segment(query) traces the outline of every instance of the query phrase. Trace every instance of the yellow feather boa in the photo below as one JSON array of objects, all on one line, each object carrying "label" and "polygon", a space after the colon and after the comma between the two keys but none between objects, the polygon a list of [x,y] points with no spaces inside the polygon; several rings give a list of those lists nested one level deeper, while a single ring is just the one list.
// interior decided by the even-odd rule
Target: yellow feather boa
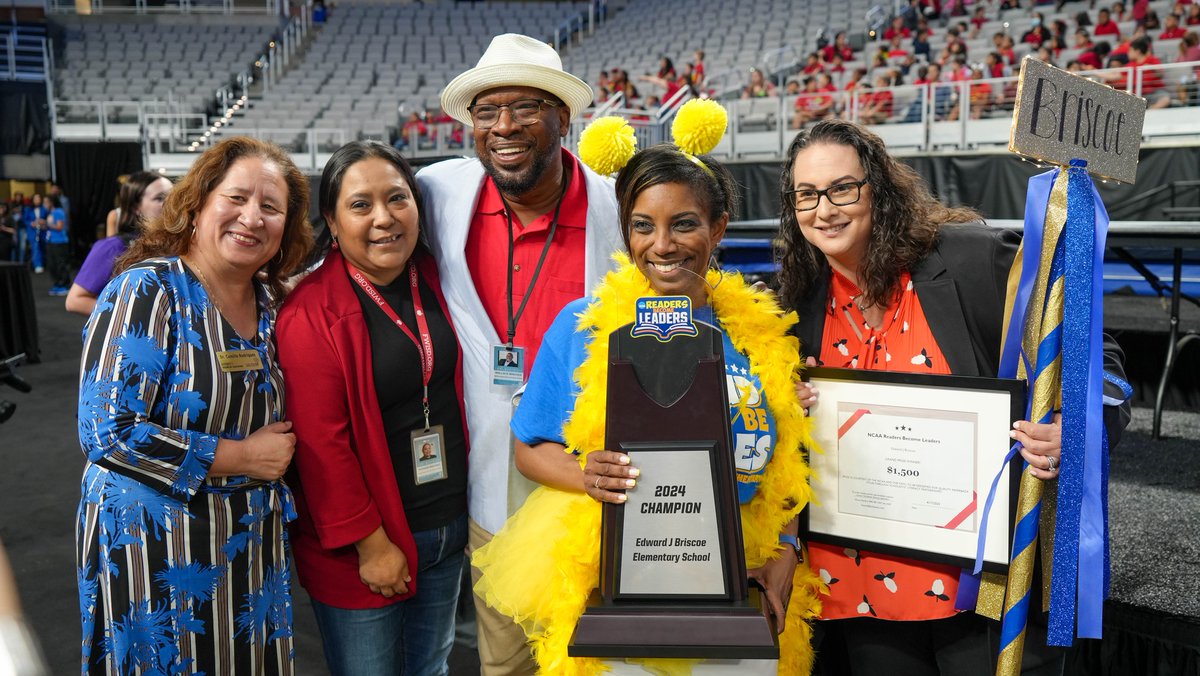
[{"label": "yellow feather boa", "polygon": [[[567,645],[589,596],[598,583],[601,505],[586,495],[542,487],[536,490],[490,543],[473,554],[472,563],[483,572],[475,590],[490,605],[523,625],[542,674],[588,675],[606,670],[597,658],[568,658]],[[753,374],[758,376],[776,422],[776,447],[752,501],[740,508],[747,566],[755,569],[779,555],[778,534],[810,500],[809,471],[801,446],[812,446],[808,426],[794,389],[800,365],[797,339],[787,333],[796,320],[796,313],[784,313],[772,294],[750,288],[739,275],[727,274],[722,280],[714,270],[709,272],[711,304],[734,348],[748,357]],[[582,464],[587,453],[604,447],[608,340],[610,332],[633,321],[636,297],[655,295],[644,275],[622,255],[616,256],[621,268],[608,274],[594,292],[594,300],[580,316],[577,329],[592,333],[585,360],[573,375],[582,390],[563,432],[569,451],[579,451]],[[820,579],[805,564],[797,567],[782,640],[778,674],[806,676],[811,670],[813,656],[809,621],[818,616]],[[646,666],[662,673],[689,673],[690,661],[648,660]]]}]

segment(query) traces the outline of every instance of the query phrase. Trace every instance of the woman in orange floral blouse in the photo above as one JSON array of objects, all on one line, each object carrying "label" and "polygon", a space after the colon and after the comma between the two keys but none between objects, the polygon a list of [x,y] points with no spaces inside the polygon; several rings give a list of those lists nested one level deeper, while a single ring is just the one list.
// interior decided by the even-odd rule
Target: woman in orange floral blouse
[{"label": "woman in orange floral blouse", "polygon": [[[998,366],[1008,272],[1021,239],[1017,234],[980,224],[950,225],[981,220],[977,211],[940,205],[917,173],[888,155],[882,139],[854,123],[828,119],[799,134],[791,145],[782,179],[783,212],[780,236],[784,243],[780,280],[783,303],[799,312],[798,334],[810,364],[849,368],[994,377]],[[830,592],[822,597],[825,643],[818,647],[818,673],[980,674],[993,673],[999,623],[954,608],[960,568],[812,542],[808,562],[827,584]],[[1055,480],[1060,452],[1060,425],[1017,421],[1012,432],[1034,477]],[[1062,650],[1045,647],[1044,616],[1032,619],[1025,666],[1050,668],[1042,673],[1061,673]],[[1118,435],[1128,419],[1128,404],[1123,410],[1108,406],[1110,436]],[[1106,369],[1121,375],[1119,348],[1106,343]],[[815,393],[807,394],[805,403],[815,402]]]}]

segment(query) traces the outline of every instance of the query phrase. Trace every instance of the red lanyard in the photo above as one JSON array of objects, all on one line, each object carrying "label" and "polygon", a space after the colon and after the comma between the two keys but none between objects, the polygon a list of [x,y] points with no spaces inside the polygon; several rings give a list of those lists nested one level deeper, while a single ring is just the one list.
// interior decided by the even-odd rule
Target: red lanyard
[{"label": "red lanyard", "polygon": [[421,364],[423,387],[423,407],[427,431],[430,427],[428,389],[432,377],[434,364],[434,353],[431,335],[425,315],[418,285],[418,273],[416,265],[410,260],[408,267],[408,274],[416,319],[420,339],[417,338],[362,272],[345,260],[345,265],[350,276],[404,334],[411,340],[418,351]]}]

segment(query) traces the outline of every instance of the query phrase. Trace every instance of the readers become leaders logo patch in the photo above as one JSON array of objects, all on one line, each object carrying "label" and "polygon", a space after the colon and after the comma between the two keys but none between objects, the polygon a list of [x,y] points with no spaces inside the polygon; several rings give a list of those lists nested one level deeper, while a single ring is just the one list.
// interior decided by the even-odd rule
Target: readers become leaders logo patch
[{"label": "readers become leaders logo patch", "polygon": [[662,297],[643,297],[636,300],[636,320],[630,335],[634,337],[652,336],[664,343],[677,335],[697,336],[698,332],[692,320],[692,310],[690,297],[684,296],[664,296]]}]

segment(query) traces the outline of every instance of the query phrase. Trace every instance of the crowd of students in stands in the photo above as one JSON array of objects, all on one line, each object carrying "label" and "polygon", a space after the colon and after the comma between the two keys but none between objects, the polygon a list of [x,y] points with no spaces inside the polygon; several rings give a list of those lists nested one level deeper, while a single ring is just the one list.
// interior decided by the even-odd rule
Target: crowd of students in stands
[{"label": "crowd of students in stands", "polygon": [[[1085,11],[1074,16],[1074,31],[1065,18],[1048,18],[1037,8],[1049,1],[1027,6],[1034,16],[1030,28],[1017,36],[1004,31],[995,32],[987,53],[970,53],[968,41],[978,39],[1000,10],[1015,10],[1020,6],[1016,0],[976,1],[970,9],[961,1],[915,0],[877,36],[881,42],[872,55],[856,54],[843,31],[837,34],[834,41],[807,55],[798,74],[789,79],[781,95],[794,98],[791,128],[799,128],[816,120],[839,115],[847,118],[856,109],[858,120],[871,125],[891,121],[919,121],[924,103],[920,98],[904,110],[894,110],[893,85],[927,85],[933,90],[933,114],[938,120],[956,120],[964,113],[959,100],[965,90],[970,118],[979,118],[994,110],[1007,115],[1015,94],[1015,81],[996,86],[991,80],[1017,75],[1020,54],[1029,53],[1048,63],[1078,73],[1106,69],[1120,69],[1093,75],[1117,89],[1128,87],[1129,68],[1140,72],[1141,91],[1151,109],[1198,103],[1196,73],[1166,78],[1160,69],[1146,68],[1164,63],[1153,51],[1153,40],[1179,40],[1177,62],[1200,62],[1200,4],[1182,0],[1162,19],[1146,0],[1137,0],[1128,11],[1122,1],[1097,10],[1094,19]],[[742,97],[776,96],[775,86],[760,72],[753,70]],[[942,48],[934,51],[929,42],[935,30],[930,21],[945,16],[965,18],[948,20]],[[1118,22],[1134,22],[1133,31],[1124,35]],[[955,85],[962,82],[971,82],[964,91]],[[864,62],[866,67],[853,67],[853,62]]]}]

